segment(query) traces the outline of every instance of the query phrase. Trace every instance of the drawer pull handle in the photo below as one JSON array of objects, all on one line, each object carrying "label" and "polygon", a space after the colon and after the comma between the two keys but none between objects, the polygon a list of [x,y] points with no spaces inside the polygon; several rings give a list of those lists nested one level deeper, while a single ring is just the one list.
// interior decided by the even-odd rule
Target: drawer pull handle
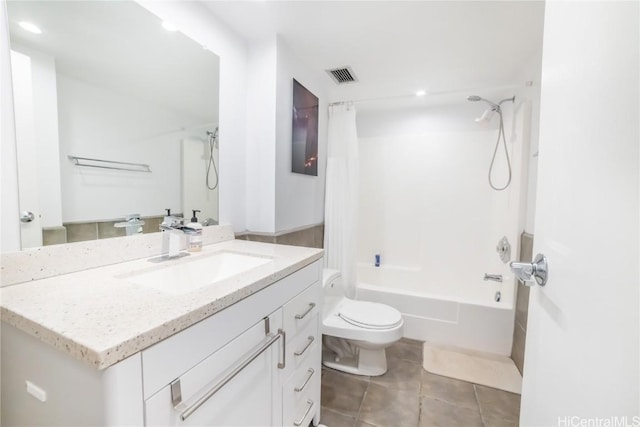
[{"label": "drawer pull handle", "polygon": [[295,392],[299,392],[303,391],[313,376],[314,374],[314,370],[311,368],[309,368],[307,372],[309,373],[309,375],[304,382],[300,387],[295,387],[294,390]]},{"label": "drawer pull handle", "polygon": [[[277,334],[267,336],[268,339],[258,348],[239,364],[228,374],[211,388],[207,393],[202,396],[195,402],[184,410],[180,415],[181,420],[184,421],[189,417],[213,396],[227,384],[252,362],[269,348],[274,343],[280,338],[284,344],[285,338],[284,331],[280,328]],[[278,367],[280,367],[280,363],[278,363]],[[172,390],[174,386],[172,382]],[[174,406],[176,406],[174,400]]]},{"label": "drawer pull handle", "polygon": [[294,426],[301,426],[304,421],[307,417],[309,413],[313,407],[314,403],[312,400],[308,399],[307,402],[308,406],[305,412],[300,420],[294,422]]},{"label": "drawer pull handle", "polygon": [[309,336],[307,345],[300,351],[293,352],[295,356],[300,356],[304,354],[309,347],[310,347],[314,340],[314,338],[313,336]]},{"label": "drawer pull handle", "polygon": [[312,302],[313,303],[309,303],[309,307],[308,308],[304,313],[295,315],[295,319],[300,320],[306,317],[313,309],[316,305],[316,304]]},{"label": "drawer pull handle", "polygon": [[280,369],[284,369],[286,366],[286,333],[284,330],[280,329],[278,331],[278,336],[279,334],[282,338],[281,343],[282,341],[282,363],[278,362],[278,363],[277,367]]}]

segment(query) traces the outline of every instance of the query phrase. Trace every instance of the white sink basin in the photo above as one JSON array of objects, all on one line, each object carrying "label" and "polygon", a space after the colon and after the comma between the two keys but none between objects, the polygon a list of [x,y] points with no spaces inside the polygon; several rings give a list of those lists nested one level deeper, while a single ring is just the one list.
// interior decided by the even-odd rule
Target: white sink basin
[{"label": "white sink basin", "polygon": [[174,295],[181,295],[218,282],[257,267],[272,262],[270,258],[225,251],[221,251],[210,255],[191,259],[185,259],[177,263],[157,266],[139,273],[134,273],[123,278],[129,282],[147,287],[166,293]]}]

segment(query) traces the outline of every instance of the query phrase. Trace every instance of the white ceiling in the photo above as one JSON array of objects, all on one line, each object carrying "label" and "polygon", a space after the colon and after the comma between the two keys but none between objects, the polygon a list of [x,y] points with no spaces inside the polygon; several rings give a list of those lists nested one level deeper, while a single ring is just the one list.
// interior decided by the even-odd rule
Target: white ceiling
[{"label": "white ceiling", "polygon": [[454,94],[454,98],[461,98],[472,92],[484,95],[496,93],[494,89],[515,86],[523,86],[526,78],[525,67],[541,49],[544,5],[543,1],[213,1],[205,3],[213,13],[250,43],[277,34],[301,60],[313,69],[321,70],[350,65],[360,82],[339,87],[327,76],[331,101],[410,96],[420,89],[427,90],[438,103],[447,98],[444,93]]},{"label": "white ceiling", "polygon": [[[179,32],[169,32],[162,28],[160,19],[133,2],[73,1],[7,1],[11,42],[47,53],[55,58],[57,71],[85,82],[108,88],[119,93],[138,96],[189,116],[192,122],[184,126],[217,122],[218,115],[219,58]],[[23,20],[37,24],[44,32],[40,35],[35,35],[22,30],[17,23]]]}]

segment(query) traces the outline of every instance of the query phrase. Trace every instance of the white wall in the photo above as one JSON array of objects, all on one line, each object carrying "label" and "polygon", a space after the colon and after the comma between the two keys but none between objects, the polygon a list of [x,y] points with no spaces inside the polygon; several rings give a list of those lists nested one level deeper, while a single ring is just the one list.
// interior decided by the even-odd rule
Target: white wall
[{"label": "white wall", "polygon": [[276,113],[277,109],[276,98],[277,45],[275,37],[251,45],[249,52],[247,89],[248,93],[246,110],[247,118],[247,155],[245,172],[247,205],[246,220],[246,230],[261,232],[273,232],[275,228],[275,196],[276,190],[275,175],[276,153],[275,147],[276,127]]},{"label": "white wall", "polygon": [[[278,37],[273,37],[250,45],[247,78],[247,143],[246,194],[247,200],[246,229],[253,232],[274,233],[322,223],[324,215],[324,193],[326,161],[327,104],[326,91],[327,77],[308,68],[298,60]],[[319,97],[319,154],[318,177],[291,173],[292,92],[292,81],[293,77]]]},{"label": "white wall", "polygon": [[[218,206],[219,186],[219,172],[215,172],[219,167],[219,157],[217,148],[213,147],[213,161],[210,165],[211,151],[209,141],[205,136],[207,129],[202,129],[199,137],[186,137],[181,140],[181,178],[182,212],[187,219],[191,218],[194,210],[200,210],[197,216],[200,223],[210,218],[218,221],[219,204]],[[209,130],[213,132],[213,127]]]},{"label": "white wall", "polygon": [[0,232],[0,252],[14,251],[20,249],[20,231],[18,219],[19,214],[16,147],[15,140],[15,127],[10,59],[9,33],[6,9],[6,4],[3,0],[0,4],[0,91],[1,95],[0,100],[1,104],[0,117],[0,178],[1,198],[0,221],[1,225]]},{"label": "white wall", "polygon": [[[474,122],[474,118],[482,113],[483,107],[475,103],[449,104],[436,106],[412,108],[400,108],[383,110],[375,109],[365,111],[364,106],[357,114],[358,137],[363,138],[397,135],[413,135],[428,132],[466,131],[477,131],[484,130]],[[497,129],[497,121],[493,121],[487,129]]]},{"label": "white wall", "polygon": [[252,207],[247,205],[246,186],[246,178],[248,151],[246,146],[247,136],[247,84],[248,50],[243,40],[226,26],[199,2],[155,1],[141,0],[139,4],[162,19],[171,21],[186,35],[205,46],[220,57],[220,189],[219,198],[221,223],[231,223],[235,231],[246,230],[246,214]]},{"label": "white wall", "polygon": [[[180,142],[183,132],[172,132],[195,119],[141,99],[99,87],[59,74],[58,83],[60,146],[59,158],[61,170],[63,222],[106,220],[119,219],[130,213],[138,213],[144,216],[162,215],[167,207],[176,213],[182,211],[180,195]],[[147,164],[151,166],[151,173],[77,167],[68,159],[69,155],[89,158]]]},{"label": "white wall", "polygon": [[[327,85],[331,82],[323,72],[309,68],[300,61],[279,38],[277,44],[276,136],[275,231],[284,231],[315,224],[322,223],[324,218],[324,201],[327,143]],[[319,98],[318,153],[318,176],[310,176],[291,172],[292,150],[292,99],[294,78],[301,84]]]},{"label": "white wall", "polygon": [[[507,190],[498,193],[489,187],[487,176],[498,132],[496,115],[489,130],[474,124],[474,118],[481,114],[485,105],[462,104],[402,111],[362,113],[358,116],[360,155],[360,197],[358,262],[372,264],[375,253],[380,253],[384,265],[413,269],[424,278],[425,291],[450,289],[451,295],[460,294],[467,286],[482,286],[483,273],[504,273],[504,267],[495,250],[497,242],[506,235],[511,243],[515,255],[520,229],[518,213],[521,205],[520,185],[523,178],[522,151],[528,151],[527,141],[521,130],[526,123],[525,108],[519,108],[516,125],[512,127],[514,106],[504,103],[505,131],[512,163],[512,183]],[[495,174],[497,186],[506,183],[506,164],[501,144],[496,161]]]},{"label": "white wall", "polygon": [[[221,57],[220,119],[220,221],[232,223],[235,231],[275,232],[322,222],[324,207],[324,172],[326,160],[321,158],[326,151],[326,99],[324,95],[329,80],[301,64],[276,37],[246,46],[240,37],[231,31],[205,8],[194,2],[163,2],[139,1],[141,5],[161,18],[171,21],[185,34],[206,46]],[[290,80],[293,76],[320,97],[320,160],[318,177],[293,176],[290,171],[291,94]]]}]

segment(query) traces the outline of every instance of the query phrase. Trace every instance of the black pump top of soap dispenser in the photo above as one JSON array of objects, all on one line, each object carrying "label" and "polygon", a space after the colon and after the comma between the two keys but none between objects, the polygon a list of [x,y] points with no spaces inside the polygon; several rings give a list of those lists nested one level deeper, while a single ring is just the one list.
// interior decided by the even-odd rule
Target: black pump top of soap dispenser
[{"label": "black pump top of soap dispenser", "polygon": [[196,213],[202,212],[199,210],[192,210],[193,214],[192,219],[191,217],[191,222],[193,223],[197,223],[198,221],[197,216],[196,218]]}]

